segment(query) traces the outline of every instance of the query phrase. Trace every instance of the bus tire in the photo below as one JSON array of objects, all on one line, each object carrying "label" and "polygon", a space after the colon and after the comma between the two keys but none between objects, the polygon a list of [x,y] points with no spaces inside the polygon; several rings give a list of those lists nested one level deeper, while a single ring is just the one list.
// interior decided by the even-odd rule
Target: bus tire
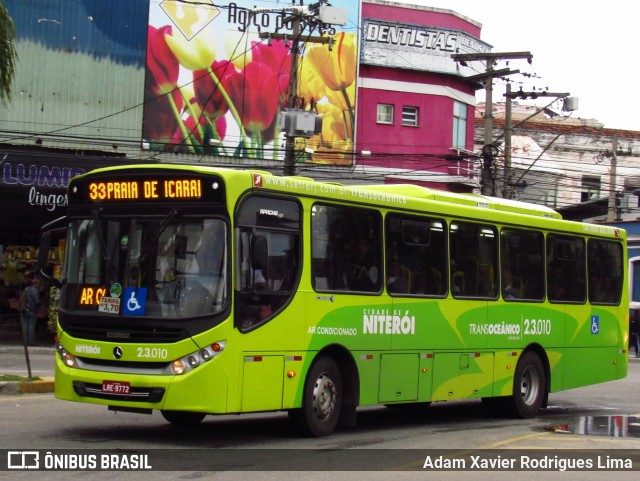
[{"label": "bus tire", "polygon": [[199,424],[203,420],[206,415],[205,413],[182,411],[161,410],[161,413],[165,420],[176,426],[194,426]]},{"label": "bus tire", "polygon": [[513,392],[512,396],[482,398],[483,407],[490,416],[498,417],[531,418],[537,415],[544,402],[546,391],[546,378],[544,366],[538,355],[532,351],[527,351],[522,356],[516,368],[513,384]]},{"label": "bus tire", "polygon": [[315,361],[310,370],[306,379],[303,394],[303,403],[301,408],[289,411],[289,416],[294,425],[303,435],[308,436],[320,437],[330,435],[334,430],[340,417],[343,393],[341,374],[334,360],[327,356],[322,356]]},{"label": "bus tire", "polygon": [[537,415],[544,402],[546,391],[546,379],[544,366],[538,354],[532,351],[527,351],[522,356],[517,365],[514,380],[513,391],[513,395],[509,398],[511,402],[510,410],[514,417],[525,418],[531,418]]}]

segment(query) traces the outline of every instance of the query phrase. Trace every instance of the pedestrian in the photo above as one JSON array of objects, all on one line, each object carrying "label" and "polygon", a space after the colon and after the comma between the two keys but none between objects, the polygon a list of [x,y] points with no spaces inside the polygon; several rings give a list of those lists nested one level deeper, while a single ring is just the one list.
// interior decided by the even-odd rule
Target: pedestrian
[{"label": "pedestrian", "polygon": [[633,314],[630,315],[630,336],[632,344],[634,348],[636,357],[640,357],[640,310],[634,310]]},{"label": "pedestrian", "polygon": [[353,249],[351,253],[350,261],[347,263],[346,276],[349,290],[373,292],[379,290],[378,275],[378,260],[372,247],[370,239],[362,236],[355,240]]},{"label": "pedestrian", "polygon": [[21,323],[23,340],[29,347],[35,345],[35,335],[38,312],[42,304],[41,285],[40,277],[32,273],[28,276],[30,283],[23,291],[20,298]]}]

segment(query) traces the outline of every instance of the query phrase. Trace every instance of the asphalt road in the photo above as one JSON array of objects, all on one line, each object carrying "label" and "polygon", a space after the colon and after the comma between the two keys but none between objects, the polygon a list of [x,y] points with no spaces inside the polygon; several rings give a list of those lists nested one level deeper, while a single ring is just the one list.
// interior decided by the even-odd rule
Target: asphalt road
[{"label": "asphalt road", "polygon": [[23,346],[16,345],[0,346],[0,374],[23,376],[29,376],[29,369],[33,377],[50,377],[54,375],[54,348],[51,346],[28,347],[26,351]]},{"label": "asphalt road", "polygon": [[[637,400],[640,377],[640,360],[632,357],[628,377],[623,380],[552,394],[549,407],[536,418],[527,420],[487,418],[479,401],[465,401],[434,404],[425,411],[400,411],[383,408],[366,408],[359,411],[357,428],[341,428],[328,438],[300,438],[290,429],[286,414],[278,413],[208,417],[199,426],[189,429],[174,429],[157,413],[150,415],[108,412],[107,407],[58,401],[50,394],[0,396],[0,416],[6,436],[0,437],[0,450],[40,450],[44,453],[62,449],[82,449],[101,454],[128,450],[150,453],[157,468],[175,465],[176,472],[158,471],[136,473],[113,471],[91,472],[92,479],[189,479],[203,477],[228,480],[353,480],[358,479],[411,480],[434,479],[513,480],[515,476],[539,480],[553,479],[589,481],[610,478],[618,480],[638,478],[638,471],[608,469],[567,472],[556,470],[531,473],[501,469],[463,472],[458,470],[435,471],[422,468],[427,457],[446,449],[445,457],[454,458],[487,450],[508,460],[510,453],[567,453],[569,449],[611,455],[633,451],[640,453],[640,404]],[[53,351],[50,347],[31,349],[33,368],[46,370]],[[19,349],[0,348],[1,367],[19,369]],[[68,479],[83,473],[41,472],[45,479]],[[216,461],[210,468],[191,469],[183,464],[203,461]],[[365,471],[351,471],[349,466],[362,467],[362,462],[371,464]],[[15,472],[0,472],[0,476],[24,476]],[[640,461],[634,461],[634,469],[640,469]],[[4,358],[16,356],[13,362]]]}]

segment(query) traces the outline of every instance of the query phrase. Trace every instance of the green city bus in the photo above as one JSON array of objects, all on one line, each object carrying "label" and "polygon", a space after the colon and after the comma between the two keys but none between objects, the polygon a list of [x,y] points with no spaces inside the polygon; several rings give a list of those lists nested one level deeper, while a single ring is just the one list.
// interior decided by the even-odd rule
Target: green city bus
[{"label": "green city bus", "polygon": [[41,266],[52,244],[53,227],[64,225],[66,236],[59,294],[55,394],[58,399],[106,405],[112,411],[150,413],[156,408],[171,424],[197,424],[208,414],[285,411],[304,435],[329,435],[339,425],[354,426],[358,406],[425,407],[435,401],[479,399],[490,413],[530,418],[547,405],[549,393],[626,377],[628,361],[628,308],[626,233],[618,228],[564,221],[556,211],[540,206],[470,194],[457,194],[411,185],[349,186],[297,177],[279,177],[266,172],[165,164],[102,168],[72,179],[68,191],[68,214],[61,222],[43,227]]}]

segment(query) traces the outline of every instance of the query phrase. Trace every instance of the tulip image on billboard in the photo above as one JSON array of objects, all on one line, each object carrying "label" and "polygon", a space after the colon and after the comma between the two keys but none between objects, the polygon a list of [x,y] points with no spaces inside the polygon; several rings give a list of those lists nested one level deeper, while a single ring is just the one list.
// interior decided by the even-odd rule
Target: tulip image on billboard
[{"label": "tulip image on billboard", "polygon": [[[150,4],[146,66],[143,142],[152,150],[218,155],[253,159],[284,160],[284,134],[280,129],[280,114],[288,105],[292,68],[291,12],[271,2],[240,1],[223,5],[200,0],[164,0]],[[296,108],[314,112],[322,117],[322,132],[308,139],[296,138],[296,150],[309,152],[300,161],[341,165],[351,165],[353,158],[356,94],[356,78],[359,38],[353,25],[358,25],[358,1],[349,0],[336,7],[347,9],[347,27],[323,25],[321,31],[313,31],[303,20],[295,87]],[[311,35],[331,37],[328,43],[305,42],[303,37]],[[270,39],[264,32],[282,34]]]}]

